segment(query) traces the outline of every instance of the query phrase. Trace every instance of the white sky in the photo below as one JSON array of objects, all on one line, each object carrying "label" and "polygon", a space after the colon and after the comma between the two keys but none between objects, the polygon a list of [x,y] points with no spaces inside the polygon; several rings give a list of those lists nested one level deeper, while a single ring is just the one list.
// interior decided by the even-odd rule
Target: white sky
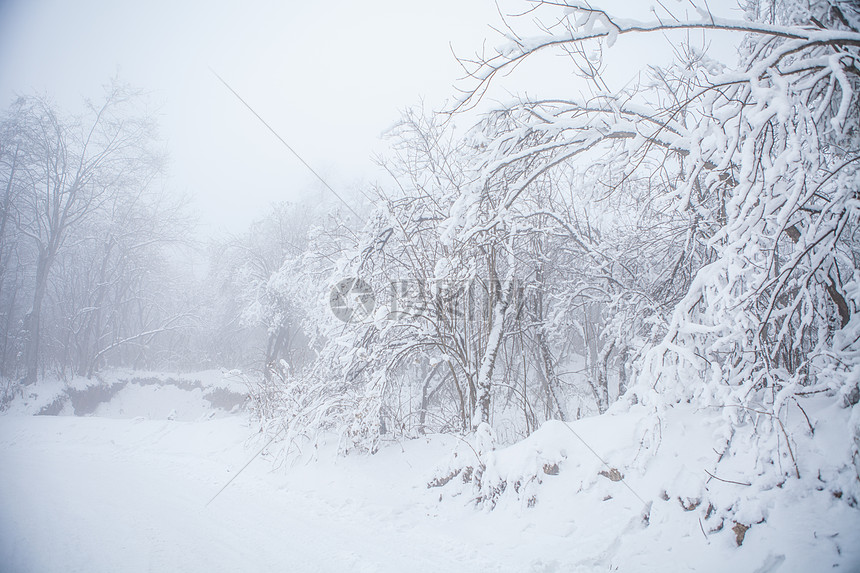
[{"label": "white sky", "polygon": [[[455,93],[452,86],[462,73],[451,52],[451,44],[460,55],[471,55],[489,38],[488,47],[500,43],[488,24],[499,20],[495,3],[490,0],[374,0],[358,1],[258,0],[241,3],[167,0],[130,1],[90,0],[0,0],[0,108],[5,108],[16,94],[47,93],[67,109],[79,108],[82,96],[98,98],[102,86],[113,76],[151,92],[153,101],[160,104],[160,123],[171,157],[171,186],[194,196],[192,209],[200,217],[201,233],[240,232],[273,201],[300,199],[303,193],[319,189],[314,177],[211,75],[210,66],[226,79],[335,189],[346,190],[378,177],[370,157],[385,146],[379,135],[397,120],[401,110],[424,99],[426,107],[436,109]],[[626,59],[625,78],[657,56],[641,47],[631,52],[620,41],[615,53]],[[523,85],[547,80],[546,70],[535,66],[517,72]],[[641,13],[648,4],[635,0],[613,0],[617,13],[627,17],[633,4]],[[555,78],[553,83],[574,89],[571,77]],[[724,11],[736,4],[730,0],[712,0],[711,5],[725,3]]]}]

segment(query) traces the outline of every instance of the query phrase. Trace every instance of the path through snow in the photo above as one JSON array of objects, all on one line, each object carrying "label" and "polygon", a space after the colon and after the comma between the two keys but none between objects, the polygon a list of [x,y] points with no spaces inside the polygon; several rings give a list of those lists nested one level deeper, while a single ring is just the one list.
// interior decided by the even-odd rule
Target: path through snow
[{"label": "path through snow", "polygon": [[[577,492],[573,457],[559,476],[547,477],[534,509],[510,499],[493,511],[474,509],[466,494],[440,500],[440,490],[424,487],[435,466],[448,457],[457,438],[441,436],[389,445],[373,456],[336,457],[322,452],[317,462],[273,469],[271,460],[262,455],[207,507],[207,502],[243,466],[264,441],[241,415],[190,421],[60,416],[0,415],[0,572],[159,572],[163,571],[420,572],[447,573],[464,572],[691,571],[762,571],[860,570],[860,513],[824,493],[770,511],[767,523],[753,526],[743,547],[737,547],[729,529],[704,537],[696,512],[685,512],[674,499],[663,501],[655,494],[680,461],[668,450],[634,486],[650,503],[650,526],[641,523],[642,504],[619,484],[606,480]],[[600,433],[617,433],[619,419],[584,421],[577,426],[582,433],[593,429],[595,444]]]}]

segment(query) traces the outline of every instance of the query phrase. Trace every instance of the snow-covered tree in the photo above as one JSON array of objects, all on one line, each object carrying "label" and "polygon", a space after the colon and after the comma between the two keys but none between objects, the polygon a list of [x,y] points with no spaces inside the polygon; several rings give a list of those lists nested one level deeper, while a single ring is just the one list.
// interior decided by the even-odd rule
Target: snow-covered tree
[{"label": "snow-covered tree", "polygon": [[[483,130],[483,178],[457,201],[465,206],[452,210],[451,224],[458,226],[480,201],[479,188],[493,193],[488,220],[460,227],[459,237],[506,222],[548,174],[559,168],[592,173],[591,184],[634,199],[630,207],[660,212],[667,227],[656,226],[642,233],[617,227],[599,239],[593,250],[611,261],[632,242],[666,246],[662,261],[658,249],[638,261],[636,282],[614,283],[626,271],[606,273],[627,306],[640,296],[640,309],[650,306],[655,314],[633,313],[658,327],[660,335],[641,347],[627,398],[660,408],[682,401],[722,409],[732,430],[760,420],[756,433],[766,436],[758,452],[760,473],[800,475],[781,421],[800,396],[825,392],[847,407],[856,405],[860,350],[857,241],[860,140],[860,12],[853,1],[747,3],[745,20],[723,19],[697,3],[689,20],[667,15],[652,22],[634,22],[575,1],[527,1],[529,22],[539,22],[537,36],[527,37],[509,26],[508,43],[491,55],[465,62],[475,83],[460,102],[463,107],[475,103],[502,73],[539,53],[556,51],[571,57],[596,85],[590,98],[523,99],[490,115]],[[741,42],[739,63],[724,67],[688,46],[674,65],[652,71],[651,80],[618,93],[606,90],[592,55],[597,43],[610,48],[619,36],[652,36],[679,30],[734,31]],[[857,427],[840,455],[844,463],[857,455]]]}]

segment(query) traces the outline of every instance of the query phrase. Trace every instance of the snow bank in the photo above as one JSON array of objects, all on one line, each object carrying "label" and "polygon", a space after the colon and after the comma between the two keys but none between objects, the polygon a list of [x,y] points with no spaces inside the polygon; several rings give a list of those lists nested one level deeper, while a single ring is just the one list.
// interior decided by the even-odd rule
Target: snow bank
[{"label": "snow bank", "polygon": [[832,404],[832,400],[809,398],[785,422],[787,441],[774,448],[779,458],[763,462],[754,452],[762,450],[754,423],[727,433],[724,417],[718,409],[697,410],[686,403],[657,414],[639,405],[624,413],[611,413],[570,423],[549,421],[525,440],[511,446],[484,452],[468,443],[461,444],[446,462],[437,467],[428,485],[443,504],[459,500],[493,513],[535,514],[534,520],[562,523],[567,519],[587,528],[597,550],[594,564],[621,563],[661,546],[684,566],[677,570],[723,571],[730,562],[740,570],[771,571],[785,562],[786,570],[809,571],[849,565],[848,570],[860,570],[860,511],[857,506],[858,476],[855,467],[831,462],[851,457],[836,453],[852,445],[846,430],[851,411]]},{"label": "snow bank", "polygon": [[239,372],[214,370],[185,374],[177,374],[122,370],[115,370],[91,378],[75,377],[67,381],[56,379],[42,380],[31,386],[20,385],[10,393],[14,396],[6,405],[7,413],[25,415],[68,415],[125,418],[173,419],[189,421],[204,417],[219,417],[240,409],[247,398],[247,389]]}]

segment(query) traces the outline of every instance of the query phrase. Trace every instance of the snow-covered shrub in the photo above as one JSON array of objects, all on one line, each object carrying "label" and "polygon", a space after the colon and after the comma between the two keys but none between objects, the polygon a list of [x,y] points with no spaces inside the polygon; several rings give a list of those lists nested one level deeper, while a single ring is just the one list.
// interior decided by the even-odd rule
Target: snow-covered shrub
[{"label": "snow-covered shrub", "polygon": [[647,461],[641,454],[651,421],[644,407],[631,412],[587,418],[570,423],[552,420],[546,422],[528,437],[514,444],[505,446],[498,443],[489,425],[483,423],[470,438],[460,442],[446,463],[437,467],[427,486],[440,489],[444,495],[465,497],[480,507],[491,509],[500,504],[529,508],[540,502],[548,482],[561,481],[571,494],[591,490],[600,482],[621,483],[626,473],[641,471]]},{"label": "snow-covered shrub", "polygon": [[[784,488],[787,480],[823,479],[839,483],[840,498],[855,504],[859,490],[856,470],[857,401],[850,399],[860,375],[860,300],[857,287],[860,221],[860,97],[860,14],[854,2],[838,1],[747,3],[745,21],[720,18],[702,5],[689,20],[633,23],[580,3],[532,2],[527,22],[545,22],[494,53],[466,63],[478,84],[462,100],[463,107],[476,102],[502,73],[536,54],[560,49],[575,59],[597,87],[590,98],[521,99],[486,116],[474,137],[479,178],[459,191],[442,235],[461,242],[519,226],[516,218],[538,200],[548,177],[558,186],[560,172],[579,174],[579,181],[630,199],[634,209],[666,213],[671,229],[614,226],[611,231],[629,233],[627,242],[616,235],[587,234],[585,217],[557,230],[591,258],[597,272],[585,276],[581,289],[614,295],[623,302],[612,308],[640,309],[590,360],[607,364],[625,354],[633,359],[624,405],[645,405],[657,420],[686,404],[721,419],[723,446],[718,465],[743,459],[755,492]],[[609,93],[589,55],[599,41],[610,47],[616,37],[674,30],[731,29],[743,40],[738,64],[725,67],[688,45],[673,66],[654,70],[649,81],[619,93]],[[847,412],[848,432],[828,440],[790,421],[804,413],[810,398],[824,396]],[[635,257],[644,280],[630,282],[619,245],[660,243],[670,245],[666,259]],[[833,459],[823,460],[798,445],[810,439],[833,449]],[[725,511],[738,512],[740,505],[723,500]],[[652,455],[659,451],[659,435],[651,438]],[[615,349],[608,342],[625,342]]]}]

